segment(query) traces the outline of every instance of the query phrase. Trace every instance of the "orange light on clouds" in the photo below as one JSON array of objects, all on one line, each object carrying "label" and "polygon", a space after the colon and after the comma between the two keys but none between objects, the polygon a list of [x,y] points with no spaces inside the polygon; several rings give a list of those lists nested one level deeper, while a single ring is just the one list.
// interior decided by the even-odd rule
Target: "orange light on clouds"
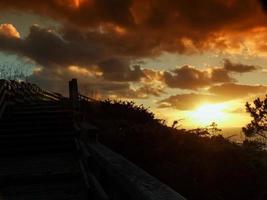
[{"label": "orange light on clouds", "polygon": [[72,9],[76,9],[80,8],[82,3],[85,1],[90,1],[91,3],[91,0],[56,0],[56,2],[59,6],[68,7]]},{"label": "orange light on clouds", "polygon": [[68,69],[72,72],[80,75],[89,76],[100,76],[102,75],[102,71],[101,73],[98,69],[97,71],[97,67],[93,66],[89,69],[81,67],[76,66],[72,65],[74,66],[69,66]]},{"label": "orange light on clouds", "polygon": [[125,34],[126,32],[126,31],[123,27],[117,26],[116,25],[114,29],[116,33],[121,34]]},{"label": "orange light on clouds", "polygon": [[8,37],[11,37],[20,38],[20,34],[15,27],[11,24],[0,24],[0,35],[4,35]]},{"label": "orange light on clouds", "polygon": [[[78,9],[79,8],[80,8],[83,2],[87,0],[71,0],[71,6]],[[92,1],[90,1],[90,2],[91,2]],[[89,0],[88,0],[88,1],[89,1]]]},{"label": "orange light on clouds", "polygon": [[79,8],[80,6],[81,0],[74,0],[74,4],[76,8]]}]

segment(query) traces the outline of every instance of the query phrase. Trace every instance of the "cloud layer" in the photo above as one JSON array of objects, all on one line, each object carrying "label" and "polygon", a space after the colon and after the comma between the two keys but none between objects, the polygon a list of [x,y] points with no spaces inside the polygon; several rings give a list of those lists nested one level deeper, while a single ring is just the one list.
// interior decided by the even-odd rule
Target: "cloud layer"
[{"label": "cloud layer", "polygon": [[[156,55],[163,51],[185,53],[200,52],[208,49],[225,51],[226,49],[234,51],[242,47],[245,43],[238,38],[237,39],[236,34],[240,34],[244,36],[256,28],[262,27],[266,27],[266,16],[264,10],[265,6],[264,1],[252,0],[223,0],[189,1],[180,0],[176,1],[154,0],[147,0],[145,1],[135,0],[50,0],[44,1],[24,0],[2,0],[0,3],[0,10],[7,11],[12,9],[24,12],[29,12],[50,17],[63,23],[65,28],[71,27],[84,34],[85,30],[95,30],[97,34],[94,35],[96,40],[104,39],[106,45],[112,45],[116,44],[122,48],[121,53],[129,54],[148,55]],[[104,33],[109,33],[109,37],[103,37]]]},{"label": "cloud layer", "polygon": [[213,84],[219,83],[230,82],[235,81],[229,75],[227,71],[222,68],[213,68],[209,70],[200,70],[190,66],[186,65],[176,69],[171,72],[168,72],[168,71],[164,73],[164,78],[167,85],[172,88],[189,89],[195,90],[201,88],[209,86]]},{"label": "cloud layer", "polygon": [[225,83],[227,84],[216,85],[218,86],[213,86],[208,89],[208,94],[194,93],[181,94],[173,95],[169,97],[157,102],[159,108],[174,108],[180,110],[193,110],[199,106],[203,104],[216,103],[220,103],[228,101],[233,100],[244,98],[246,98],[252,95],[256,95],[265,94],[267,91],[267,86],[255,85],[256,86],[238,84],[232,83]]},{"label": "cloud layer", "polygon": [[206,51],[223,52],[234,54],[266,54],[267,46],[260,41],[267,39],[267,29],[266,0],[212,0],[200,1],[190,0],[186,1],[182,0],[173,1],[159,0],[49,0],[45,1],[23,0],[0,0],[0,11],[11,11],[25,12],[37,15],[42,15],[56,20],[62,25],[57,29],[46,28],[36,25],[31,26],[28,36],[21,38],[19,33],[12,24],[0,24],[0,51],[15,54],[31,60],[44,69],[34,72],[31,79],[51,88],[58,86],[58,90],[63,90],[63,85],[74,75],[80,79],[83,85],[87,85],[100,91],[103,96],[111,96],[133,98],[146,98],[150,96],[159,96],[165,93],[168,88],[199,91],[205,88],[211,94],[205,95],[196,93],[182,94],[165,99],[160,102],[161,106],[168,104],[176,108],[187,109],[186,105],[180,105],[180,100],[185,100],[194,104],[195,99],[200,101],[209,99],[213,102],[217,102],[217,98],[222,96],[227,99],[243,97],[260,92],[265,92],[264,86],[252,86],[238,85],[234,77],[234,73],[246,73],[256,71],[260,66],[248,65],[241,63],[233,63],[230,59],[225,59],[222,66],[211,66],[201,69],[197,66],[184,65],[170,70],[160,70],[145,69],[133,62],[138,59],[155,57],[165,52],[184,54],[202,53]]}]

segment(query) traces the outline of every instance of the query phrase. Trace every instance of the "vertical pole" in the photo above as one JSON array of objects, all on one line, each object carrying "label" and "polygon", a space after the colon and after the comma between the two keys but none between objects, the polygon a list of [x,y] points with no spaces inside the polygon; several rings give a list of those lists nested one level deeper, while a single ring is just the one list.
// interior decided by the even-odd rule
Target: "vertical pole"
[{"label": "vertical pole", "polygon": [[71,79],[73,80],[69,81],[69,97],[72,103],[72,106],[74,110],[77,110],[79,106],[78,88],[78,86],[77,79]]}]

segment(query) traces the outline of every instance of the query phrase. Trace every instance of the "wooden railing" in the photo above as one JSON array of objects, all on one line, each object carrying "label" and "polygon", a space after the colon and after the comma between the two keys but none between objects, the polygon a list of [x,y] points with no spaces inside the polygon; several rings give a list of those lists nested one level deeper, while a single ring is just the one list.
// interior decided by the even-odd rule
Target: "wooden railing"
[{"label": "wooden railing", "polygon": [[85,178],[89,186],[89,191],[91,195],[91,199],[104,200],[180,200],[186,200],[185,198],[166,185],[155,178],[120,155],[114,152],[105,146],[99,143],[93,135],[95,135],[97,130],[93,127],[87,126],[87,129],[81,129],[81,136],[78,141],[81,154],[83,155],[82,163]]},{"label": "wooden railing", "polygon": [[[82,106],[88,103],[96,101],[79,93],[78,90],[77,80],[74,80],[70,86],[70,99],[67,99],[69,105],[72,105],[74,113],[74,122],[77,132],[76,140],[80,153],[80,166],[87,184],[88,192],[93,195],[90,199],[105,200],[180,200],[184,200],[184,198],[172,189],[133,164],[129,161],[98,142],[97,139],[97,134],[99,130],[84,119],[80,113],[84,112]],[[25,82],[10,81],[4,80],[0,80],[0,119],[8,105],[24,103],[31,104],[37,104],[44,101],[63,102],[66,98],[59,94],[42,89],[36,85]]]},{"label": "wooden railing", "polygon": [[[99,130],[88,122],[83,116],[84,107],[88,103],[96,102],[96,100],[85,96],[79,93],[77,81],[76,79],[72,79],[69,83],[70,99],[72,101],[73,109],[76,114],[74,118],[76,130],[80,133],[77,142],[82,157],[80,165],[83,170],[84,179],[85,179],[92,199],[103,200],[147,200],[184,200],[186,199],[166,185],[155,178],[126,159],[111,150],[97,141],[97,135]],[[85,114],[91,114],[89,113],[84,113]]]},{"label": "wooden railing", "polygon": [[7,105],[7,97],[8,99],[10,89],[11,89],[7,82],[8,81],[2,80],[0,80],[0,119],[1,117],[2,116],[5,109]]},{"label": "wooden railing", "polygon": [[52,101],[56,102],[64,99],[66,98],[61,95],[47,90],[44,90],[37,86],[37,85],[26,82],[20,82],[12,80],[5,80],[1,79],[0,82],[0,118],[1,118],[5,110],[8,105],[12,105],[18,103],[27,103],[27,102],[31,104],[36,103],[42,101]]},{"label": "wooden railing", "polygon": [[92,98],[86,96],[79,93],[78,92],[78,97],[80,102],[84,101],[85,102],[95,102],[96,100]]}]

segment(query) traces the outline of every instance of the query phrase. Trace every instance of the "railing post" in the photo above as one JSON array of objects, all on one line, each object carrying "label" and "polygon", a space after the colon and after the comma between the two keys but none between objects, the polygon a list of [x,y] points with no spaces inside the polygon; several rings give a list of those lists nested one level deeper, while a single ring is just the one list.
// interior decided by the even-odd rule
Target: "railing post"
[{"label": "railing post", "polygon": [[71,79],[73,80],[69,81],[69,97],[72,103],[72,106],[74,110],[77,110],[79,106],[78,88],[78,86],[77,79]]}]

